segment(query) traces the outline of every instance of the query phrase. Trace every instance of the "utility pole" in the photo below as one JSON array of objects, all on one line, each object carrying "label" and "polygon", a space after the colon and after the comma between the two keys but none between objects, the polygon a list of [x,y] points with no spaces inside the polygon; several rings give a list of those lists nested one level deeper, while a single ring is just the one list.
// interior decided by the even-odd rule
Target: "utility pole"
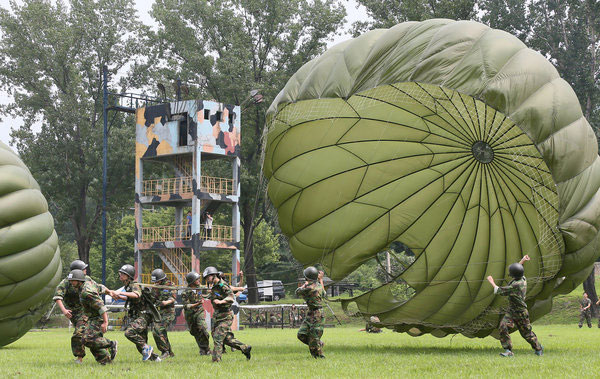
[{"label": "utility pole", "polygon": [[107,78],[107,66],[103,66],[103,173],[102,196],[102,284],[106,285],[106,208],[107,164],[107,132],[108,122],[107,118],[108,112],[108,101]]}]

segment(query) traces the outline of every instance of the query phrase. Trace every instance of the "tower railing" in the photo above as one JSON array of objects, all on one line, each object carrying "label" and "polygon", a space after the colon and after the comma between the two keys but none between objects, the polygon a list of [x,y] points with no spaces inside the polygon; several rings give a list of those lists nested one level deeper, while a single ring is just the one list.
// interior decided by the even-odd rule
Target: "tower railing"
[{"label": "tower railing", "polygon": [[216,177],[202,176],[200,190],[207,193],[214,193],[228,195],[235,195],[236,190],[233,185],[233,179],[224,178]]},{"label": "tower railing", "polygon": [[168,178],[145,180],[143,182],[143,186],[142,195],[147,196],[155,196],[175,194],[193,193],[192,183],[192,179],[191,175],[186,177]]},{"label": "tower railing", "polygon": [[[159,196],[163,195],[193,193],[192,180],[192,176],[187,176],[185,177],[167,178],[144,180],[143,183],[142,196]],[[235,195],[236,190],[233,185],[233,179],[216,177],[202,176],[201,179],[200,189],[202,192],[229,195]]]},{"label": "tower railing", "polygon": [[[141,242],[145,243],[150,242],[163,242],[181,240],[188,240],[192,238],[191,229],[188,225],[183,224],[181,225],[177,225],[154,227],[142,227],[142,237]],[[206,229],[204,224],[200,224],[200,238],[210,240],[232,242],[233,240],[233,228],[230,226],[216,225],[212,224],[212,229]]]}]

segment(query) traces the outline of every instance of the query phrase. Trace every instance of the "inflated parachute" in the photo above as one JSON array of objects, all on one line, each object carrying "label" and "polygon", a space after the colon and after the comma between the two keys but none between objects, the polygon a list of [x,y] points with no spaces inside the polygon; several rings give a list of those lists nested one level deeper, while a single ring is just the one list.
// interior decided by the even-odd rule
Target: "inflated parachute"
[{"label": "inflated parachute", "polygon": [[[406,22],[386,30],[375,30],[335,46],[302,67],[291,78],[268,110],[268,137],[263,169],[269,180],[268,195],[278,211],[279,222],[295,257],[304,265],[321,263],[331,278],[338,281],[394,243],[401,243],[415,254],[414,262],[385,285],[343,303],[355,305],[363,316],[377,315],[384,326],[415,335],[461,333],[472,337],[492,334],[506,308],[506,298],[495,296],[485,277],[491,275],[507,284],[507,267],[527,253],[533,259],[524,265],[528,283],[527,301],[533,320],[550,311],[552,295],[569,292],[588,276],[600,251],[598,247],[600,170],[596,137],[583,115],[575,93],[545,58],[508,33],[474,22],[437,19],[420,22]],[[408,300],[395,297],[394,286],[405,282],[415,293]]]},{"label": "inflated parachute", "polygon": [[57,237],[52,216],[48,211],[48,205],[37,184],[28,169],[16,154],[7,146],[0,141],[0,347],[15,341],[27,332],[43,315],[59,282],[62,269]]}]

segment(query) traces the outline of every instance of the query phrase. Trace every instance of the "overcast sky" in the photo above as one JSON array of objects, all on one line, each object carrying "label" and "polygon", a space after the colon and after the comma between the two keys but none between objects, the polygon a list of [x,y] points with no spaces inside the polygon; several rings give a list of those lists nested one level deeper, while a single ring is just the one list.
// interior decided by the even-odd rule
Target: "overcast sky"
[{"label": "overcast sky", "polygon": [[[331,41],[327,45],[332,46],[347,39],[351,38],[349,34],[345,33],[353,22],[365,18],[365,14],[363,10],[356,8],[356,0],[342,0],[346,7],[347,12],[346,25],[344,28],[344,34],[337,36]],[[11,128],[18,128],[22,123],[22,119],[12,119],[4,116],[0,122],[0,140],[7,144],[11,141],[9,136]],[[152,19],[148,13],[154,1],[135,0],[139,16],[143,22],[150,25],[152,23]],[[10,99],[5,92],[0,90],[0,103],[5,104],[9,103]],[[9,0],[0,0],[0,5],[4,8],[10,8]]]}]

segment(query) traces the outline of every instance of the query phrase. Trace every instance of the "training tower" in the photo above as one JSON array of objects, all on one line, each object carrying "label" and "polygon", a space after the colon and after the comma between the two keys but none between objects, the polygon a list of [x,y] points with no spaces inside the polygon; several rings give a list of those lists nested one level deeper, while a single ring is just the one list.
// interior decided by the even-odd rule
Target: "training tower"
[{"label": "training tower", "polygon": [[[150,272],[144,272],[144,256],[159,257],[172,281],[183,285],[186,272],[194,270],[201,273],[199,257],[202,250],[213,250],[217,253],[232,253],[232,273],[236,276],[239,271],[240,218],[239,213],[240,185],[240,107],[218,103],[213,101],[189,100],[158,104],[136,109],[136,138],[135,217],[136,221],[135,244],[136,270],[140,281],[149,282]],[[174,207],[173,219],[168,225],[145,226],[143,218],[160,207]],[[213,214],[212,234],[205,233],[206,212]],[[186,213],[191,210],[191,224],[187,222]]]}]

